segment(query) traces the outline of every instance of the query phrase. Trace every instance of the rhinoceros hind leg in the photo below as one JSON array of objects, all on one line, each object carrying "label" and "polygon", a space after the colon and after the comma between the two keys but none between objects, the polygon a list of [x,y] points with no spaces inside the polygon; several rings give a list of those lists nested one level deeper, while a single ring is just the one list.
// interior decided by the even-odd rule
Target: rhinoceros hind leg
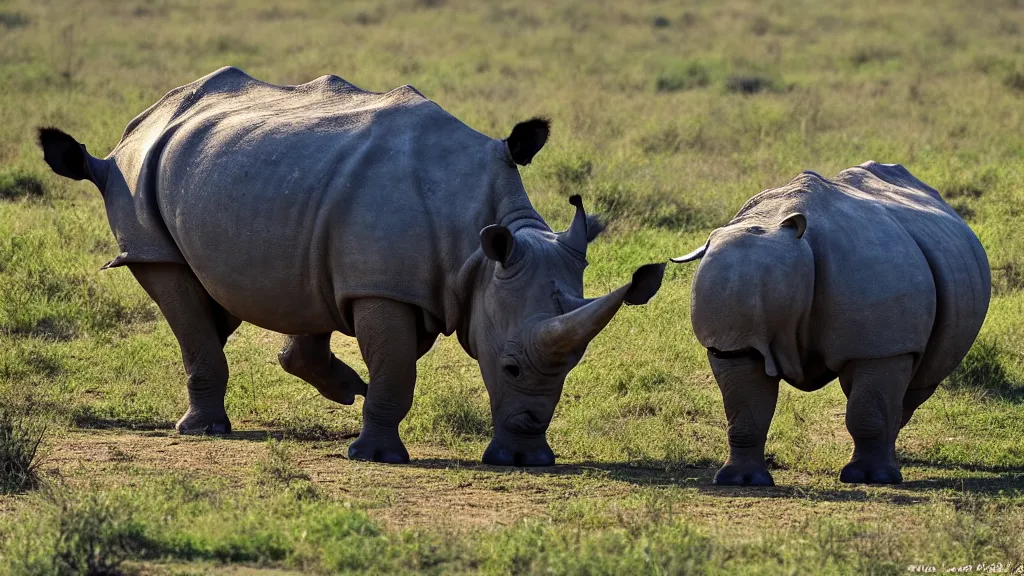
[{"label": "rhinoceros hind leg", "polygon": [[159,307],[170,326],[181,348],[183,362],[188,379],[189,408],[175,426],[181,434],[227,434],[231,432],[231,425],[224,406],[229,367],[222,349],[228,337],[240,324],[240,320],[231,315],[212,299],[189,268],[175,264],[129,264],[129,268],[138,281]]},{"label": "rhinoceros hind leg", "polygon": [[730,451],[729,458],[714,478],[714,484],[730,486],[774,486],[774,481],[766,466],[764,451],[766,440],[777,402],[779,378],[766,376],[762,359],[751,356],[744,356],[732,358],[718,358],[709,352],[708,357],[717,382],[722,393],[728,426],[727,432]]},{"label": "rhinoceros hind leg", "polygon": [[387,299],[357,299],[353,304],[354,327],[359,346],[369,372],[370,380],[363,408],[363,422],[359,438],[349,446],[349,459],[393,463],[407,463],[410,457],[399,436],[398,426],[411,408],[416,377],[416,363],[419,347],[417,324],[417,309],[411,305]]},{"label": "rhinoceros hind leg", "polygon": [[313,385],[325,398],[344,405],[353,405],[356,395],[366,396],[367,385],[353,369],[339,359],[331,352],[330,345],[331,333],[291,336],[278,356],[280,364],[285,371]]},{"label": "rhinoceros hind leg", "polygon": [[850,462],[841,470],[840,481],[847,483],[901,484],[902,478],[895,455],[896,439],[903,416],[903,401],[912,376],[913,356],[908,354],[889,358],[849,361],[840,373],[840,382],[848,397],[846,416],[846,426],[854,441],[854,451]]}]

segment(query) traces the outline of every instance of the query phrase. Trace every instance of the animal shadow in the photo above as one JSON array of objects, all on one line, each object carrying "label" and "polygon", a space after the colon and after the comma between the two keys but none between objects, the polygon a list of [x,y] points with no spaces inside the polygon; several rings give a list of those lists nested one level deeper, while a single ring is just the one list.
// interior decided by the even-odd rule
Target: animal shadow
[{"label": "animal shadow", "polygon": [[563,477],[592,475],[608,480],[628,483],[643,486],[673,486],[692,485],[710,482],[716,469],[708,468],[690,468],[664,462],[637,463],[631,462],[597,462],[591,461],[575,462],[546,467],[503,467],[483,464],[479,460],[439,458],[427,458],[410,461],[409,466],[427,469],[444,469],[457,468],[484,472],[507,473],[523,473],[536,476]]}]

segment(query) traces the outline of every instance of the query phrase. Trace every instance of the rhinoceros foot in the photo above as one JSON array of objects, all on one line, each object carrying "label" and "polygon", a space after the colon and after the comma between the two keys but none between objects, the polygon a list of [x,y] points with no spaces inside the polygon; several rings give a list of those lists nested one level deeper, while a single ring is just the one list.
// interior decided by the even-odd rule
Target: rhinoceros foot
[{"label": "rhinoceros foot", "polygon": [[770,487],[775,485],[773,478],[763,463],[758,463],[742,464],[728,463],[717,472],[713,481],[715,485],[724,486],[766,486]]},{"label": "rhinoceros foot", "polygon": [[348,453],[349,460],[369,461],[392,464],[407,464],[410,459],[408,452],[397,434],[392,438],[385,435],[368,435],[364,432],[349,446]]},{"label": "rhinoceros foot", "polygon": [[342,379],[336,378],[317,386],[317,388],[321,395],[330,400],[343,405],[352,405],[357,395],[365,397],[367,390],[367,385],[361,380]]},{"label": "rhinoceros foot", "polygon": [[846,465],[842,470],[840,476],[840,481],[844,483],[869,484],[898,484],[903,482],[901,471],[893,463],[874,463],[862,460],[855,460]]},{"label": "rhinoceros foot", "polygon": [[176,430],[181,434],[194,435],[223,435],[230,434],[232,430],[230,421],[225,412],[215,412],[211,413],[191,408],[179,420],[175,426]]},{"label": "rhinoceros foot", "polygon": [[549,466],[555,465],[555,455],[544,438],[540,440],[524,444],[518,447],[513,443],[507,443],[497,439],[493,439],[483,454],[482,462],[489,465],[500,466],[532,467]]}]

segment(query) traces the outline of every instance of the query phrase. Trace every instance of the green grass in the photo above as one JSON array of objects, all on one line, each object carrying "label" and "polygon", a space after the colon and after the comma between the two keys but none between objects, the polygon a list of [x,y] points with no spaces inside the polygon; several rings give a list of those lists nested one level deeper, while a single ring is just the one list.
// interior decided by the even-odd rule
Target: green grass
[{"label": "green grass", "polygon": [[[1017,1],[798,2],[685,2],[390,0],[205,3],[197,0],[41,2],[0,0],[0,397],[9,415],[27,398],[50,430],[38,469],[44,490],[0,497],[0,560],[7,572],[43,574],[109,569],[150,574],[248,570],[255,572],[725,573],[903,573],[911,563],[939,567],[1024,562],[1024,229],[1020,226],[1024,176],[1024,14]],[[907,483],[891,488],[844,486],[836,480],[853,447],[843,423],[844,398],[837,385],[812,394],[783,389],[767,446],[777,489],[714,489],[710,479],[727,454],[722,400],[688,322],[691,266],[669,267],[662,290],[649,306],[622,310],[570,375],[548,437],[562,466],[539,472],[497,470],[476,464],[490,436],[490,417],[478,368],[453,339],[442,339],[420,363],[415,405],[401,430],[415,462],[406,468],[354,463],[342,457],[360,425],[360,406],[335,406],[276,366],[282,337],[245,325],[230,339],[228,409],[238,433],[230,439],[179,438],[169,430],[185,408],[184,375],[174,336],[126,270],[97,271],[117,252],[95,189],[51,175],[34,143],[37,125],[61,126],[99,155],[113,147],[127,122],[169,90],[227,64],[270,82],[298,84],[330,72],[376,92],[410,83],[474,128],[500,138],[518,121],[541,114],[554,119],[552,141],[522,173],[530,198],[555,227],[565,227],[572,213],[565,197],[575,192],[610,221],[608,231],[590,248],[587,295],[601,294],[624,283],[637,265],[688,252],[761,189],[782,185],[805,168],[829,175],[869,159],[901,163],[947,198],[979,234],[993,266],[994,299],[982,335],[964,363],[916,414],[897,444]],[[353,341],[338,336],[334,352],[367,376]]]},{"label": "green grass", "polygon": [[33,414],[31,408],[10,406],[8,401],[0,409],[0,494],[9,494],[21,492],[37,487],[41,481],[39,473],[40,448],[46,433],[46,428],[37,415]]}]

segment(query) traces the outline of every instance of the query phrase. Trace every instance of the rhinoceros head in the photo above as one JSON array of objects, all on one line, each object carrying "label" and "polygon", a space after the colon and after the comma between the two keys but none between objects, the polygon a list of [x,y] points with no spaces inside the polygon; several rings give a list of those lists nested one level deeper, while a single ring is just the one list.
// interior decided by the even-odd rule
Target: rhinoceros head
[{"label": "rhinoceros head", "polygon": [[748,356],[763,359],[765,375],[773,378],[784,376],[795,382],[803,382],[803,369],[797,341],[801,326],[811,308],[814,290],[814,256],[807,241],[802,239],[807,227],[807,219],[802,213],[794,213],[779,220],[772,216],[737,221],[713,231],[705,245],[685,256],[671,259],[678,263],[701,260],[693,279],[691,298],[691,322],[698,341],[709,351],[712,364],[718,359]]},{"label": "rhinoceros head", "polygon": [[665,265],[653,264],[638,268],[630,283],[598,299],[583,298],[583,279],[588,244],[603,228],[596,217],[587,217],[579,195],[570,199],[577,212],[568,230],[557,234],[543,227],[521,227],[514,233],[499,224],[486,227],[479,236],[486,261],[480,272],[477,297],[473,299],[467,346],[478,360],[489,395],[495,434],[483,457],[485,464],[531,466],[553,465],[555,457],[546,440],[546,432],[558,402],[567,373],[580,361],[589,342],[606,326],[622,304],[645,304],[660,287]]}]

